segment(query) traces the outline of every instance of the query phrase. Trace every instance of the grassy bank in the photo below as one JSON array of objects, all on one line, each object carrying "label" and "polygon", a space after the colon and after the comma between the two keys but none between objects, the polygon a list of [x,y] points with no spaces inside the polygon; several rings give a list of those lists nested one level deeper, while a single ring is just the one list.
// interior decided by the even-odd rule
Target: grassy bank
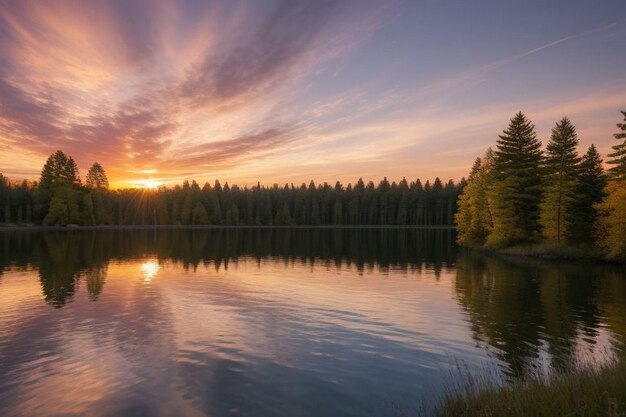
[{"label": "grassy bank", "polygon": [[616,259],[608,259],[605,254],[597,249],[562,245],[546,242],[541,242],[537,243],[532,243],[520,244],[508,247],[469,247],[470,249],[490,253],[512,257],[522,257],[535,258],[549,260],[555,260],[578,261],[600,263],[624,263],[626,260]]},{"label": "grassy bank", "polygon": [[603,367],[596,370],[584,370],[573,374],[554,377],[550,381],[532,380],[515,384],[507,387],[477,389],[475,384],[448,395],[445,404],[438,410],[437,415],[442,417],[481,416],[505,416],[509,417],[524,416],[573,416],[587,417],[594,416],[626,416],[626,364],[623,362],[616,365]]}]

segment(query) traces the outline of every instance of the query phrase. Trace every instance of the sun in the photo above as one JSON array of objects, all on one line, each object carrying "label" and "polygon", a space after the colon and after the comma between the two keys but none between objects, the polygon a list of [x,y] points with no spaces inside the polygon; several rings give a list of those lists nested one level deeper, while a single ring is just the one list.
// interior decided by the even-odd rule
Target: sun
[{"label": "sun", "polygon": [[154,189],[158,188],[161,184],[160,182],[155,180],[148,179],[146,180],[142,180],[140,183],[143,188],[152,189]]},{"label": "sun", "polygon": [[140,266],[140,268],[144,275],[144,282],[150,282],[159,270],[159,265],[156,260],[148,260],[150,261],[143,262]]}]

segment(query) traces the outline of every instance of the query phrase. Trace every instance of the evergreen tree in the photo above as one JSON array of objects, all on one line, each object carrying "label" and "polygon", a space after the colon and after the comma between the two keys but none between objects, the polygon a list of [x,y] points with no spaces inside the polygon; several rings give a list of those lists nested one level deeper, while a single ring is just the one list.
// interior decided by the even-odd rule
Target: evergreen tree
[{"label": "evergreen tree", "polygon": [[[609,175],[614,179],[626,179],[626,123],[618,123],[617,126],[620,131],[614,135],[615,139],[622,141],[619,144],[612,146],[613,152],[608,154],[609,160],[608,158],[607,163],[613,166],[608,171]],[[626,122],[626,111],[622,111],[624,118],[624,122]]]},{"label": "evergreen tree", "polygon": [[604,190],[607,183],[607,178],[602,165],[602,160],[595,146],[592,144],[582,159],[579,169],[578,182],[576,197],[574,203],[571,236],[573,242],[590,244],[594,240],[593,233],[597,220],[597,210],[595,206],[601,202],[605,196]]},{"label": "evergreen tree", "polygon": [[88,171],[86,178],[86,185],[88,188],[101,189],[108,189],[109,185],[108,179],[104,170],[102,166],[97,162],[95,162]]},{"label": "evergreen tree", "polygon": [[284,203],[279,211],[277,212],[274,224],[283,226],[287,225],[290,225],[292,221],[291,222],[291,217],[287,203]]},{"label": "evergreen tree", "polygon": [[240,212],[237,205],[233,203],[230,210],[231,214],[231,224],[236,226],[240,224]]},{"label": "evergreen tree", "polygon": [[508,127],[498,139],[494,158],[493,177],[494,181],[491,199],[494,203],[492,209],[494,227],[488,239],[487,243],[491,245],[502,245],[529,239],[538,231],[539,207],[541,200],[541,178],[540,167],[542,155],[540,141],[537,140],[534,126],[523,113],[519,112],[512,118]]},{"label": "evergreen tree", "polygon": [[193,209],[192,214],[192,224],[195,225],[205,225],[209,223],[209,220],[207,212],[204,206],[199,202],[198,202]]},{"label": "evergreen tree", "polygon": [[83,195],[83,202],[82,207],[83,217],[82,224],[87,225],[96,225],[95,213],[92,195],[91,193],[87,193]]},{"label": "evergreen tree", "polygon": [[576,149],[579,142],[575,127],[568,118],[564,118],[553,128],[549,142],[546,148],[544,188],[544,200],[541,205],[541,223],[543,235],[549,240],[559,243],[565,243],[571,231],[572,221],[572,205],[576,198],[578,166],[580,162]]},{"label": "evergreen tree", "polygon": [[333,212],[333,224],[343,224],[343,214],[341,201],[337,200],[334,205]]}]

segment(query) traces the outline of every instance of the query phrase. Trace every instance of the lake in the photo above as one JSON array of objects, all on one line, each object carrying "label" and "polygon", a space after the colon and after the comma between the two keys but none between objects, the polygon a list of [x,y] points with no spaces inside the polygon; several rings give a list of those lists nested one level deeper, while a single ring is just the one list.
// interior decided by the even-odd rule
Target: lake
[{"label": "lake", "polygon": [[0,232],[0,416],[388,416],[436,404],[445,388],[470,374],[492,378],[502,383],[532,374],[562,372],[611,360],[621,355],[626,337],[626,279],[623,267],[502,258],[458,249],[453,230],[367,229],[245,229]]}]

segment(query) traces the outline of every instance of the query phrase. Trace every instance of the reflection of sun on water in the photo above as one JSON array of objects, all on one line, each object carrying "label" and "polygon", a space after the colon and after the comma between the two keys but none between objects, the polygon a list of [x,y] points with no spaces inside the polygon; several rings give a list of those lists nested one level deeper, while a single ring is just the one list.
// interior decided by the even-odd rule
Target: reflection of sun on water
[{"label": "reflection of sun on water", "polygon": [[159,269],[159,266],[156,260],[151,260],[145,262],[141,264],[140,268],[144,275],[144,282],[150,282],[154,276],[155,276]]}]

